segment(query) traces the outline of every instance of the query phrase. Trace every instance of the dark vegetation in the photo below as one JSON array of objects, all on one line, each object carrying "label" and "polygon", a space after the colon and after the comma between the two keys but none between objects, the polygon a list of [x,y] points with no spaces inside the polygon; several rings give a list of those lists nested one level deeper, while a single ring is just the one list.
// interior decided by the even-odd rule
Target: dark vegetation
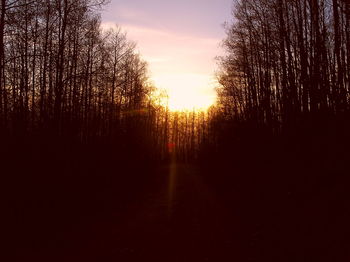
[{"label": "dark vegetation", "polygon": [[[105,3],[103,0],[13,0],[1,0],[0,29],[0,157],[6,224],[5,237],[11,259],[26,261],[45,257],[43,253],[57,252],[56,235],[102,217],[110,217],[113,212],[122,212],[131,203],[138,202],[148,188],[153,188],[160,180],[161,167],[166,169],[176,156],[177,161],[199,167],[201,176],[217,193],[222,203],[230,209],[235,219],[229,227],[235,227],[233,238],[241,246],[232,256],[238,261],[348,261],[350,254],[348,193],[350,112],[350,3],[345,0],[260,0],[234,1],[233,22],[226,25],[227,37],[223,43],[227,55],[219,59],[220,69],[218,73],[218,104],[206,112],[171,112],[159,105],[155,90],[147,77],[147,65],[137,53],[135,44],[129,41],[120,28],[102,31],[98,12]],[[188,255],[196,262],[195,253]]]},{"label": "dark vegetation", "polygon": [[204,158],[211,168],[208,179],[217,186],[240,215],[242,233],[252,256],[251,261],[345,261],[349,259],[349,241],[345,239],[348,231],[349,208],[346,203],[350,196],[347,187],[349,183],[349,139],[350,35],[350,1],[299,0],[291,1],[235,1],[233,11],[234,21],[226,26],[227,36],[223,44],[228,54],[219,60],[222,69],[218,75],[221,86],[218,90],[220,99],[216,116],[211,124],[215,126],[210,153]]},{"label": "dark vegetation", "polygon": [[103,0],[15,1],[3,0],[1,4],[0,41],[0,143],[2,198],[4,202],[3,213],[6,223],[2,234],[7,243],[6,261],[39,259],[44,252],[48,253],[59,233],[68,231],[82,223],[88,223],[99,215],[103,217],[109,215],[107,206],[112,206],[117,210],[136,198],[142,187],[146,187],[149,176],[159,160],[163,159],[155,123],[157,109],[152,101],[153,88],[147,78],[147,66],[137,53],[135,44],[127,40],[126,35],[120,28],[106,31],[101,31],[98,11],[105,4]]}]

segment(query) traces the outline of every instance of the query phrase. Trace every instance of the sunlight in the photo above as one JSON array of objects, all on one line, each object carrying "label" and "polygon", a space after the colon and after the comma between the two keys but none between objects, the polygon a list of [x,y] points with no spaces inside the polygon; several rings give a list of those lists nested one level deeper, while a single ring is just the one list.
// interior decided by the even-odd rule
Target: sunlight
[{"label": "sunlight", "polygon": [[164,98],[162,102],[163,105],[168,106],[171,111],[190,111],[194,110],[198,111],[202,110],[206,110],[216,102],[216,94],[214,88],[214,81],[211,76],[202,75],[198,74],[171,74],[166,75],[160,75],[153,78],[154,81],[157,87],[166,91],[168,98]]},{"label": "sunlight", "polygon": [[[213,76],[216,69],[213,59],[220,51],[218,48],[219,39],[212,37],[181,34],[159,29],[125,23],[122,28],[127,29],[128,36],[139,43],[138,48],[143,59],[148,62],[149,66],[150,78],[154,81],[154,86],[158,89],[158,93],[166,92],[168,96],[161,101],[156,102],[163,106],[167,106],[172,111],[205,111],[216,102],[216,94],[215,87],[217,84]],[[114,23],[104,22],[101,27],[105,30],[116,27]],[[154,95],[157,101],[157,91]]]}]

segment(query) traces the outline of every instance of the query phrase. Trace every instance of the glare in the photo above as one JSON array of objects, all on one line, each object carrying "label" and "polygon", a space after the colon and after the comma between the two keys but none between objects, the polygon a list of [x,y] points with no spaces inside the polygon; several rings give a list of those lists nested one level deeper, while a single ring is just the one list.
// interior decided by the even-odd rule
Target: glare
[{"label": "glare", "polygon": [[211,76],[202,75],[198,74],[170,74],[166,75],[161,75],[153,78],[156,86],[161,89],[165,90],[167,94],[167,98],[162,98],[162,104],[168,106],[171,111],[200,110],[206,110],[215,103],[216,99],[216,94],[214,88],[214,81]]}]

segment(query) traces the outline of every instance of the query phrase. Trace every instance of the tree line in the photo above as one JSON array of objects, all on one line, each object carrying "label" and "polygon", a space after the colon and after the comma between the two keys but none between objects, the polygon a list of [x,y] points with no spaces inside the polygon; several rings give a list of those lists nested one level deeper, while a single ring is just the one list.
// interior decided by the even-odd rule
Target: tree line
[{"label": "tree line", "polygon": [[105,30],[101,25],[100,11],[108,2],[104,0],[12,0],[3,0],[1,4],[0,43],[0,136],[5,140],[10,136],[18,137],[29,136],[29,141],[33,135],[47,138],[52,142],[58,137],[60,141],[77,141],[81,143],[101,142],[115,145],[120,152],[127,151],[159,160],[168,158],[170,154],[175,152],[182,159],[193,159],[198,152],[200,143],[203,139],[206,119],[203,114],[195,112],[171,112],[166,105],[167,96],[155,88],[149,78],[147,63],[141,57],[134,42],[128,40],[126,32],[119,26]]},{"label": "tree line", "polygon": [[343,228],[347,225],[340,220],[348,216],[348,209],[341,202],[349,197],[348,191],[342,189],[344,185],[349,185],[350,105],[350,2],[346,0],[233,0],[232,21],[226,24],[227,35],[223,42],[226,54],[219,58],[217,111],[210,122],[211,130],[206,145],[211,151],[202,155],[201,162],[203,173],[233,207],[235,213],[239,215],[243,238],[247,237],[247,252],[242,260],[261,261],[292,261],[302,258],[323,261],[331,260],[344,261],[348,254],[343,251],[348,249]]},{"label": "tree line", "polygon": [[102,30],[99,11],[106,4],[106,0],[33,0],[2,0],[0,18],[0,127],[1,133],[22,135],[31,133],[48,134],[70,137],[82,142],[102,140],[146,146],[156,158],[165,158],[169,151],[169,145],[174,144],[178,147],[177,152],[185,158],[196,156],[216,148],[238,132],[237,124],[262,128],[274,134],[288,133],[302,126],[318,128],[318,122],[326,122],[334,117],[346,116],[349,111],[350,14],[348,0],[302,0],[288,1],[264,0],[234,1],[232,23],[226,25],[227,36],[223,43],[227,54],[219,59],[220,69],[218,73],[218,105],[208,113],[172,113],[158,102],[159,97],[148,77],[147,65],[138,54],[135,43],[129,41],[121,28]]},{"label": "tree line", "polygon": [[260,1],[251,0],[247,1],[234,1],[233,14],[233,22],[226,26],[227,36],[223,44],[227,55],[220,59],[220,70],[218,78],[221,85],[219,89],[220,105],[223,113],[227,116],[256,123],[267,127],[278,133],[299,124],[308,117],[314,119],[318,115],[332,115],[343,114],[349,111],[350,55],[350,2],[345,0],[297,0],[293,1],[275,0],[266,0]]},{"label": "tree line", "polygon": [[0,120],[1,130],[10,134],[43,133],[52,133],[59,136],[69,136],[81,141],[88,141],[99,138],[115,138],[132,129],[136,122],[147,127],[151,108],[151,95],[153,88],[148,79],[147,64],[142,59],[137,51],[135,43],[129,41],[122,29],[118,27],[108,30],[102,30],[99,11],[107,2],[103,0],[12,0],[1,0],[0,45]]}]

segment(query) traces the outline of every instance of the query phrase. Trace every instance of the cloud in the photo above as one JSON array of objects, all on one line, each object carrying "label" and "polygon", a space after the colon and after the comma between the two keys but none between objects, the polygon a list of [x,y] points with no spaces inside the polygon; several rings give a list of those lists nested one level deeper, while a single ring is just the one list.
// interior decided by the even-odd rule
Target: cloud
[{"label": "cloud", "polygon": [[104,21],[118,21],[121,23],[126,23],[138,26],[142,25],[149,27],[168,30],[174,32],[203,36],[222,37],[224,33],[221,25],[226,21],[231,20],[231,10],[232,0],[179,0],[175,1],[165,0],[114,0],[106,8],[106,10],[103,14]]},{"label": "cloud", "polygon": [[127,20],[136,20],[143,17],[147,18],[147,14],[144,12],[138,9],[133,9],[125,7],[120,7],[117,9],[116,16],[120,18],[120,19]]},{"label": "cloud", "polygon": [[[158,64],[165,63],[169,65],[163,70],[168,70],[171,68],[177,71],[179,70],[187,72],[192,72],[193,70],[198,73],[213,73],[214,69],[214,59],[220,52],[219,44],[222,39],[203,37],[196,37],[187,35],[175,34],[168,31],[155,29],[146,27],[127,24],[121,24],[120,26],[126,31],[129,39],[137,42],[140,52],[150,63],[154,62]],[[103,23],[101,27],[106,28],[113,27],[116,25],[112,23]]]}]

